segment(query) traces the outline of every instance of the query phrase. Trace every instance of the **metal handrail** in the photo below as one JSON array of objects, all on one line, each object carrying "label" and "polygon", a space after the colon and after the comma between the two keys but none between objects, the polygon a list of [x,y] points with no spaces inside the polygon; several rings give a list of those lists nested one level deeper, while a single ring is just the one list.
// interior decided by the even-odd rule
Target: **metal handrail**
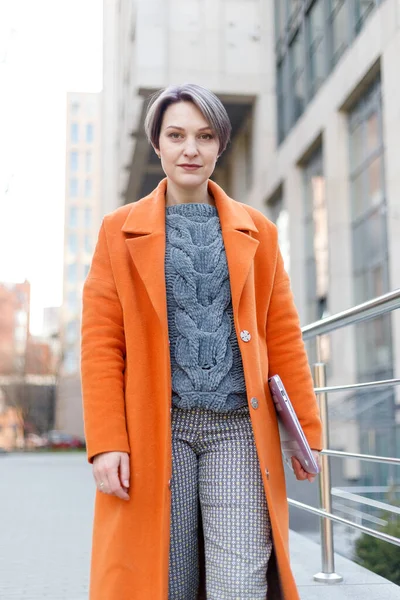
[{"label": "metal handrail", "polygon": [[330,392],[349,391],[361,389],[377,389],[381,387],[394,387],[400,385],[400,381],[399,377],[394,379],[384,380],[371,382],[367,382],[356,384],[350,384],[339,386],[329,386],[321,388],[313,388],[316,394],[324,392]]},{"label": "metal handrail", "polygon": [[342,458],[355,458],[361,460],[372,462],[376,462],[384,464],[389,464],[396,465],[400,466],[400,459],[396,458],[370,455],[363,454],[351,453],[342,451],[338,451],[327,449],[321,450],[321,454],[331,456]]},{"label": "metal handrail", "polygon": [[328,519],[359,530],[378,539],[391,543],[397,546],[400,546],[400,539],[390,535],[372,529],[325,511],[292,499],[288,499],[288,503],[292,506],[320,516],[324,519]]},{"label": "metal handrail", "polygon": [[400,288],[384,295],[328,317],[311,324],[302,327],[303,339],[308,340],[320,335],[323,335],[332,331],[346,326],[355,324],[373,318],[392,311],[400,307]]},{"label": "metal handrail", "polygon": [[[315,393],[319,396],[322,427],[323,445],[324,449],[321,453],[321,460],[322,466],[319,480],[321,505],[323,509],[319,509],[292,499],[287,499],[290,505],[321,516],[321,535],[322,571],[313,576],[315,580],[327,583],[334,583],[342,581],[343,577],[335,572],[332,522],[338,522],[361,531],[378,539],[400,546],[400,539],[353,522],[333,514],[332,509],[332,490],[330,476],[330,466],[329,457],[334,456],[342,458],[355,458],[368,461],[400,465],[400,459],[329,450],[329,435],[327,393],[332,392],[393,387],[400,384],[400,379],[393,379],[340,386],[326,386],[326,364],[319,362],[314,365]],[[304,341],[321,336],[343,327],[372,319],[400,308],[400,288],[394,291],[301,328]]]},{"label": "metal handrail", "polygon": [[368,498],[349,492],[341,490],[338,488],[332,488],[332,495],[347,500],[351,502],[357,502],[366,506],[379,509],[383,511],[389,512],[400,515],[400,507],[394,506],[387,503],[372,499],[373,498]]}]

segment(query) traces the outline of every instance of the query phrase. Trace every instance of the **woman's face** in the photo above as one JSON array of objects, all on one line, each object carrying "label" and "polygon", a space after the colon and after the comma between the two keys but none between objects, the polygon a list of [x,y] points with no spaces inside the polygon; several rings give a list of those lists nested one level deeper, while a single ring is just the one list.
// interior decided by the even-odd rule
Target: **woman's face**
[{"label": "woman's face", "polygon": [[209,179],[214,170],[219,150],[219,140],[200,111],[192,102],[182,101],[170,105],[165,111],[160,132],[159,145],[159,151],[162,167],[168,178],[178,187],[188,190],[197,188]]}]

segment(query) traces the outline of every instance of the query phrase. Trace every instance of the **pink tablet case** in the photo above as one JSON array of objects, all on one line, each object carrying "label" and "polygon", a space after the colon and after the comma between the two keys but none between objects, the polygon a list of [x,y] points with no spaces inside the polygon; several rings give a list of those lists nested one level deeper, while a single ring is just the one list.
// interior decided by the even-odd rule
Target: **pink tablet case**
[{"label": "pink tablet case", "polygon": [[291,466],[291,457],[294,456],[298,459],[303,468],[309,473],[315,475],[319,472],[318,466],[309,445],[290,400],[282,382],[278,375],[273,375],[268,381],[272,397],[274,401],[277,414],[280,434],[282,453],[287,463]]}]

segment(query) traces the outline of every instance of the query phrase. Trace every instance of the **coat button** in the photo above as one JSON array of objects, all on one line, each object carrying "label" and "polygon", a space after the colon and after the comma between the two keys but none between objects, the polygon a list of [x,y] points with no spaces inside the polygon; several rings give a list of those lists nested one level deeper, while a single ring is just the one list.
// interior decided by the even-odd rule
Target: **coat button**
[{"label": "coat button", "polygon": [[268,468],[265,468],[265,474],[268,481],[269,479],[269,472]]},{"label": "coat button", "polygon": [[242,330],[240,333],[241,340],[245,342],[249,342],[251,339],[251,334],[246,330]]},{"label": "coat button", "polygon": [[258,402],[257,398],[256,397],[252,397],[250,401],[251,405],[253,409],[257,409],[259,405]]}]

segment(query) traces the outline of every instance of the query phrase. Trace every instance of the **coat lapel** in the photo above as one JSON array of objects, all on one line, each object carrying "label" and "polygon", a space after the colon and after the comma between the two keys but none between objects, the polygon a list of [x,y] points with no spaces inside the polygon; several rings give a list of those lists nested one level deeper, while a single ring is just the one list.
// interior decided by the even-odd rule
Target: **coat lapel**
[{"label": "coat lapel", "polygon": [[230,281],[233,308],[235,316],[238,320],[240,300],[259,242],[257,239],[251,236],[251,232],[258,233],[258,230],[252,218],[243,205],[228,197],[222,189],[214,182],[209,180],[209,189],[214,197],[220,220],[223,238],[227,259]]},{"label": "coat lapel", "polygon": [[[167,180],[163,179],[155,190],[148,196],[133,204],[122,229],[128,235],[126,242],[130,254],[138,273],[146,288],[148,295],[156,313],[162,324],[167,325],[165,270],[165,194],[167,186]],[[209,189],[214,198],[220,219],[229,272],[234,314],[238,318],[240,299],[259,242],[250,234],[259,232],[250,215],[242,205],[228,197],[222,189],[214,182],[209,180]]]},{"label": "coat lapel", "polygon": [[129,235],[126,240],[128,250],[139,275],[143,282],[151,302],[160,321],[163,326],[167,325],[166,293],[165,280],[165,200],[166,180],[162,180],[155,190],[148,196],[134,203],[121,230]]}]

